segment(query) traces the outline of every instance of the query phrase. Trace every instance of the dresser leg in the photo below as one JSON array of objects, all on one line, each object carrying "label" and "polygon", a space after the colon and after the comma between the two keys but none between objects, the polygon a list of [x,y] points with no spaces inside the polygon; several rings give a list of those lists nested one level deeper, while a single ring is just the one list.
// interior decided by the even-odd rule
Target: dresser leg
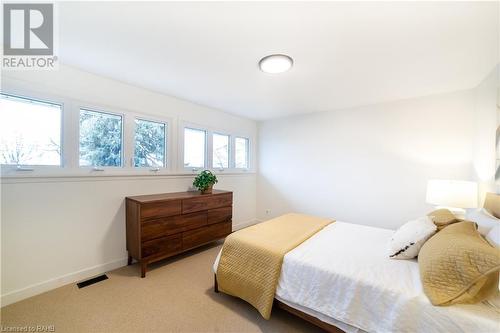
[{"label": "dresser leg", "polygon": [[141,262],[141,278],[145,278],[147,267],[147,263],[145,262]]},{"label": "dresser leg", "polygon": [[127,265],[131,265],[132,263],[132,258],[129,254],[128,259]]}]

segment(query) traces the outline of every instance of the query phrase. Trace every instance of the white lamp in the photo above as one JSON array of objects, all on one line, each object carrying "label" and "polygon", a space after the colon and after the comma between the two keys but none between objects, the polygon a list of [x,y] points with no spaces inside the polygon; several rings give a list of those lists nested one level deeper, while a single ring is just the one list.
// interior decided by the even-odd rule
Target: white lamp
[{"label": "white lamp", "polygon": [[427,187],[426,202],[439,206],[436,208],[447,208],[459,217],[465,217],[465,208],[473,208],[477,207],[478,188],[477,183],[468,181],[446,180],[429,180]]}]

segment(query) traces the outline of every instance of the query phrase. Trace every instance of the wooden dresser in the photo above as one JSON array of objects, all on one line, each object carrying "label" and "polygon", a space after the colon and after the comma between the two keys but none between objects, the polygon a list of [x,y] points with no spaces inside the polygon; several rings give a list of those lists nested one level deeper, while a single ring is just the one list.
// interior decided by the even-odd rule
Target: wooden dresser
[{"label": "wooden dresser", "polygon": [[225,237],[232,232],[232,192],[218,190],[214,190],[212,194],[202,194],[198,192],[183,192],[136,196],[126,198],[126,240],[128,255],[128,264],[130,265],[133,257],[141,263],[141,276],[145,277],[148,264],[180,253],[199,246]]}]

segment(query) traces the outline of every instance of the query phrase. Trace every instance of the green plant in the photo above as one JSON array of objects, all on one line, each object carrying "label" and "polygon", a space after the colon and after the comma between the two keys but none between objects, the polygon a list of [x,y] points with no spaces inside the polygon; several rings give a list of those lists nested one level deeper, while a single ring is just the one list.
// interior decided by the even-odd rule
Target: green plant
[{"label": "green plant", "polygon": [[196,176],[193,182],[193,186],[195,186],[199,190],[203,192],[204,191],[218,182],[217,178],[213,173],[208,170],[205,170]]}]

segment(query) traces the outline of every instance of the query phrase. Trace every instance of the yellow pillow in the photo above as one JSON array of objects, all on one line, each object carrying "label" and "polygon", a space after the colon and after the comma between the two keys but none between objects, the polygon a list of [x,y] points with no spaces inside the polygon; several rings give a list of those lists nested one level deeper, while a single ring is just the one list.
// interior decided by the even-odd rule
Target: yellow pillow
[{"label": "yellow pillow", "polygon": [[421,279],[425,293],[433,305],[449,305],[459,303],[477,303],[495,294],[498,289],[498,284],[500,265],[500,250],[490,245],[477,231],[475,223],[466,221],[449,225],[426,242],[421,249],[418,258]]},{"label": "yellow pillow", "polygon": [[447,209],[438,209],[426,215],[434,222],[434,223],[437,227],[439,231],[443,229],[445,227],[451,224],[456,223],[461,221],[460,219],[456,218],[456,217],[452,212]]}]

